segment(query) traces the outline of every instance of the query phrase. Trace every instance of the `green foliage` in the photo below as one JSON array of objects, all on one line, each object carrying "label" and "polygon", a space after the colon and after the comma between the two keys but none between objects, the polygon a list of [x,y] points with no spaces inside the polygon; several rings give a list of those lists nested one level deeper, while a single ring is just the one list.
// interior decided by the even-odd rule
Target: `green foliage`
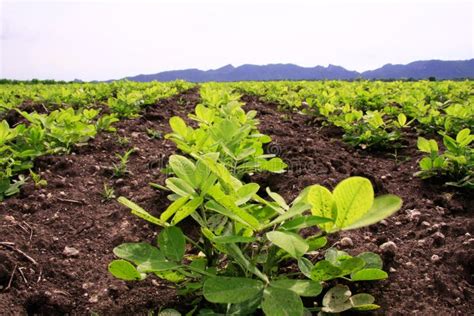
[{"label": "green foliage", "polygon": [[118,159],[119,159],[119,163],[113,163],[112,170],[113,168],[113,176],[119,178],[124,176],[130,173],[130,172],[127,167],[128,162],[131,154],[133,154],[136,150],[135,148],[131,148],[122,155],[121,155],[117,153],[115,154]]},{"label": "green foliage", "polygon": [[162,133],[159,131],[154,129],[148,128],[147,129],[147,135],[152,139],[161,139],[162,137]]},{"label": "green foliage", "polygon": [[[186,293],[202,290],[204,299],[215,304],[216,312],[250,310],[250,314],[260,307],[269,315],[298,311],[301,316],[305,308],[300,297],[315,297],[323,291],[321,282],[341,278],[352,281],[369,281],[385,279],[388,275],[382,269],[382,261],[377,254],[366,252],[354,257],[345,252],[330,248],[325,253],[325,259],[314,263],[306,258],[307,253],[325,246],[325,236],[317,235],[304,238],[299,234],[302,228],[333,223],[328,232],[369,225],[388,216],[401,206],[400,198],[393,196],[385,196],[390,202],[374,199],[372,186],[366,178],[354,177],[342,181],[331,194],[331,205],[337,209],[330,218],[304,215],[304,211],[311,209],[310,199],[315,205],[325,205],[313,195],[315,186],[308,187],[289,205],[281,196],[272,194],[274,201],[268,201],[257,195],[258,185],[254,183],[244,184],[235,178],[214,159],[208,174],[203,172],[204,178],[196,177],[196,162],[181,156],[171,156],[170,167],[177,176],[170,186],[172,202],[159,218],[153,216],[134,203],[122,197],[118,201],[131,208],[133,213],[164,228],[158,238],[159,249],[143,243],[125,244],[113,250],[117,256],[136,265],[136,270],[141,273],[173,272],[182,274],[186,278],[179,282]],[[187,237],[174,225],[188,216],[192,217],[201,228],[202,235],[196,242]],[[295,260],[300,268],[299,277],[282,274],[277,268],[289,260]],[[187,242],[200,249],[205,257],[196,257],[184,254]],[[349,309],[363,304],[344,304]],[[207,182],[207,189],[201,190],[200,185]],[[203,158],[197,157],[197,162],[207,161]],[[144,265],[144,260],[153,262]],[[111,272],[119,277],[119,273]],[[278,313],[274,308],[278,305]]]},{"label": "green foliage", "polygon": [[30,169],[29,172],[30,172],[30,176],[34,182],[35,183],[35,187],[40,187],[48,185],[46,180],[41,178],[41,175],[40,175],[36,173]]},{"label": "green foliage", "polygon": [[10,178],[4,177],[0,177],[0,202],[4,200],[5,198],[16,194],[19,193],[21,186],[25,184],[26,180],[24,176],[20,175],[18,179],[11,182]]},{"label": "green foliage", "polygon": [[343,285],[337,285],[326,293],[322,301],[323,307],[320,311],[327,313],[340,313],[352,309],[356,311],[368,311],[380,308],[379,306],[372,303],[375,301],[374,297],[368,294],[364,293],[353,295],[348,287]]},{"label": "green foliage", "polygon": [[281,174],[287,166],[282,160],[264,152],[263,145],[271,141],[269,136],[261,134],[257,128],[258,122],[255,118],[256,112],[250,111],[246,113],[242,108],[242,104],[238,101],[239,96],[220,89],[209,87],[203,89],[201,93],[203,102],[196,107],[195,113],[188,116],[199,124],[199,128],[195,129],[187,125],[181,117],[172,117],[169,122],[173,132],[165,137],[175,142],[180,150],[189,155],[200,155],[211,152],[219,153],[219,161],[240,178],[245,174],[260,171],[267,171]]},{"label": "green foliage", "polygon": [[105,184],[104,182],[102,195],[103,199],[102,202],[108,201],[116,198],[115,191],[113,187],[109,187],[106,182]]},{"label": "green foliage", "polygon": [[301,82],[282,81],[276,82],[242,82],[227,84],[238,91],[258,96],[265,101],[278,104],[283,108],[301,112],[314,116],[313,120],[331,124],[341,127],[344,132],[343,138],[353,146],[384,148],[396,148],[402,145],[401,139],[404,135],[404,129],[410,126],[427,131],[434,131],[443,129],[447,132],[454,134],[465,128],[469,128],[474,125],[474,99],[472,93],[473,85],[472,81],[456,82],[451,81],[435,82],[426,81],[412,82],[378,82],[361,80],[353,82],[331,81]]},{"label": "green foliage", "polygon": [[374,194],[372,185],[368,179],[360,177],[352,177],[342,181],[337,185],[332,193],[327,189],[319,185],[311,186],[304,190],[300,198],[311,205],[311,211],[313,215],[334,219],[333,223],[328,223],[321,226],[324,231],[331,232],[353,229],[373,224],[391,215],[401,207],[402,202],[399,197],[392,195],[385,195],[374,198]]},{"label": "green foliage", "polygon": [[[82,145],[102,131],[115,132],[113,125],[119,118],[133,116],[140,111],[143,106],[154,105],[156,101],[173,95],[191,88],[193,84],[180,81],[165,83],[138,83],[123,81],[108,83],[59,83],[35,80],[34,82],[12,83],[6,82],[0,86],[0,119],[5,111],[17,111],[27,120],[27,124],[20,124],[11,128],[6,120],[0,121],[0,177],[2,197],[9,196],[17,192],[24,180],[20,179],[19,175],[32,169],[35,158],[47,154],[69,153],[73,147]],[[111,114],[100,113],[109,98],[111,98]],[[42,109],[44,113],[22,111],[18,109]],[[31,177],[37,185],[44,183],[40,180],[36,181],[35,175],[31,173]]]},{"label": "green foliage", "polygon": [[[260,137],[253,114],[249,116],[236,105],[238,96],[213,89],[212,85],[201,92],[207,106],[199,105],[191,118],[199,122],[200,127],[195,130],[178,117],[172,118],[169,122],[174,133],[168,136],[189,156],[171,155],[167,169],[171,173],[163,185],[153,184],[155,188],[168,192],[171,203],[158,218],[123,196],[117,200],[131,209],[132,213],[162,228],[157,241],[160,248],[144,243],[132,243],[120,245],[113,250],[116,256],[129,262],[135,269],[136,273],[127,265],[124,279],[137,278],[140,273],[151,273],[176,283],[180,294],[196,293],[201,315],[228,314],[253,314],[260,309],[267,315],[302,315],[311,311],[376,308],[368,294],[351,296],[351,292],[342,299],[333,299],[326,294],[322,307],[306,307],[301,296],[314,300],[323,291],[324,281],[336,279],[356,281],[385,279],[387,275],[382,269],[382,259],[374,253],[363,253],[354,257],[345,252],[330,248],[325,251],[325,259],[315,262],[309,260],[308,255],[311,251],[323,249],[327,243],[326,234],[341,230],[352,229],[370,225],[392,214],[401,207],[401,199],[391,194],[375,198],[370,180],[359,177],[348,178],[337,185],[333,192],[319,185],[308,186],[290,203],[268,187],[263,192],[257,183],[246,183],[241,180],[241,169],[234,167],[233,150],[217,140],[233,134],[232,119],[240,122],[237,130],[252,128],[253,132],[244,137],[250,137],[254,133]],[[190,217],[200,228],[200,236],[186,236],[176,225]],[[318,225],[322,231],[311,236],[303,237],[300,230]],[[292,263],[298,263],[299,272],[283,273],[281,268]],[[200,251],[198,256],[185,253],[188,245]],[[219,133],[219,138],[206,145],[207,137],[212,137],[213,133]],[[121,271],[112,268],[111,273],[121,279]],[[213,125],[224,117],[225,124]],[[202,127],[206,133],[196,136]],[[336,293],[340,288],[333,288],[330,293]]]},{"label": "green foliage", "polygon": [[443,137],[443,143],[445,147],[444,153],[440,153],[438,143],[432,139],[428,140],[422,137],[418,138],[417,146],[420,151],[427,154],[419,162],[420,171],[415,174],[424,179],[436,176],[443,176],[454,181],[446,183],[450,185],[470,188],[474,188],[474,150],[471,144],[474,139],[474,135],[471,134],[469,129],[466,128],[458,132],[454,139],[445,133],[440,133]]}]

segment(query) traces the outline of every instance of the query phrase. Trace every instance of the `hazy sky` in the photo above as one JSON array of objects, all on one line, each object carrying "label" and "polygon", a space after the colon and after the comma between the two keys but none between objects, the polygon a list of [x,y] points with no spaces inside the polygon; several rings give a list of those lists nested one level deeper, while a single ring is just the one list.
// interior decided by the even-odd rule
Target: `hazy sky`
[{"label": "hazy sky", "polygon": [[243,64],[293,63],[305,66],[336,64],[352,70],[366,70],[376,68],[388,63],[404,63],[424,59],[474,59],[474,1],[445,0],[403,0],[359,1],[355,0],[301,1],[256,0],[186,1],[105,0],[99,1],[26,1],[0,0],[0,78],[28,79],[36,78],[101,80],[174,69],[191,68],[210,69],[229,64],[236,66]]}]

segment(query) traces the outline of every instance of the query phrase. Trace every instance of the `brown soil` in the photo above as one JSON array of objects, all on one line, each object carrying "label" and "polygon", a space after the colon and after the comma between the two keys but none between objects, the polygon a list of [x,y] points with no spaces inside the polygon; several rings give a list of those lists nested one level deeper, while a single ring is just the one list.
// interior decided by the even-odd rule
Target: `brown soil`
[{"label": "brown soil", "polygon": [[[134,282],[126,283],[115,279],[107,273],[107,264],[114,258],[112,248],[126,241],[152,240],[156,235],[158,229],[131,215],[114,200],[103,201],[104,183],[114,188],[116,197],[121,195],[129,197],[154,214],[167,207],[168,202],[165,196],[149,187],[148,182],[163,182],[166,176],[159,171],[166,165],[168,156],[177,150],[172,142],[161,139],[151,139],[147,134],[147,128],[158,130],[164,135],[170,132],[168,121],[170,117],[177,115],[185,118],[199,102],[199,95],[196,88],[168,100],[159,101],[156,105],[146,108],[141,118],[116,123],[117,134],[101,134],[84,147],[78,148],[70,155],[40,157],[34,166],[49,183],[45,188],[37,189],[30,183],[23,187],[21,194],[7,200],[0,205],[0,242],[15,242],[14,247],[21,250],[36,261],[36,265],[29,261],[24,256],[10,248],[0,246],[0,286],[7,288],[13,270],[16,270],[9,290],[0,290],[1,314],[30,314],[59,315],[68,313],[83,314],[94,312],[101,314],[120,314],[143,313],[164,306],[178,305],[180,301],[168,283],[150,278],[144,282]],[[122,153],[133,147],[139,150],[131,156],[128,166],[130,174],[122,178],[113,178],[112,165],[119,162],[114,153]],[[118,136],[129,138],[129,145],[119,145]],[[78,254],[64,252],[66,246],[79,250]]]},{"label": "brown soil", "polygon": [[[0,298],[1,314],[87,314],[91,312],[102,314],[141,314],[167,306],[183,306],[184,301],[168,283],[151,277],[142,282],[125,282],[114,279],[107,272],[107,264],[113,259],[112,248],[126,241],[152,241],[156,236],[158,229],[135,217],[113,200],[105,201],[102,195],[104,182],[114,188],[117,195],[127,196],[154,214],[159,214],[168,204],[166,196],[148,187],[149,181],[163,183],[166,176],[159,172],[176,148],[173,143],[160,139],[150,139],[145,129],[153,128],[165,133],[169,132],[168,119],[175,114],[185,118],[199,101],[198,91],[194,89],[147,108],[141,118],[118,122],[118,135],[130,138],[130,145],[120,145],[115,134],[103,134],[70,155],[43,157],[37,161],[36,168],[49,183],[45,188],[37,189],[31,184],[25,186],[20,195],[9,199],[0,205],[0,242],[15,242],[13,246],[0,246]],[[467,315],[472,313],[474,240],[471,236],[474,226],[472,215],[473,199],[466,193],[412,177],[419,157],[414,145],[416,135],[408,135],[408,146],[399,152],[396,160],[390,155],[355,150],[342,143],[338,129],[307,124],[307,117],[296,114],[278,112],[273,104],[265,104],[252,97],[244,97],[248,109],[258,109],[262,132],[271,135],[273,140],[266,150],[281,156],[290,165],[289,172],[279,175],[262,174],[251,177],[264,187],[268,186],[290,200],[306,185],[318,183],[331,187],[352,174],[371,178],[378,194],[388,192],[400,195],[404,201],[403,209],[384,222],[369,228],[333,236],[332,243],[353,254],[365,251],[374,251],[383,255],[386,270],[391,270],[389,280],[351,286],[355,290],[363,290],[373,294],[382,308],[376,314],[402,315],[406,314]],[[123,153],[130,147],[139,148],[128,164],[131,173],[122,179],[112,178],[110,166],[116,161],[115,152]],[[389,249],[382,251],[379,246],[388,241],[394,242],[398,249],[394,252]],[[349,237],[355,246],[342,247],[337,241],[342,237]],[[15,249],[22,251],[34,260],[35,264]],[[80,252],[65,251],[65,247],[73,247]]]},{"label": "brown soil", "polygon": [[[442,186],[438,181],[424,181],[412,176],[418,167],[418,161],[421,156],[416,147],[416,134],[412,131],[405,135],[407,146],[398,151],[396,160],[389,152],[370,152],[354,149],[340,141],[341,131],[334,127],[323,127],[308,124],[308,117],[295,114],[277,112],[277,105],[263,103],[252,97],[244,97],[248,108],[259,111],[260,131],[271,136],[273,141],[267,150],[280,156],[289,164],[289,171],[280,175],[256,175],[253,180],[268,186],[288,199],[292,199],[306,186],[317,183],[332,188],[340,181],[349,176],[364,176],[371,180],[377,194],[392,193],[400,196],[404,202],[402,209],[396,214],[383,222],[365,229],[346,232],[330,238],[337,247],[354,255],[368,250],[381,254],[384,259],[384,270],[390,271],[388,280],[377,282],[359,284],[354,287],[372,294],[376,297],[376,303],[383,307],[375,313],[382,315],[404,315],[408,314],[429,315],[470,315],[474,308],[473,298],[474,292],[473,266],[474,258],[474,229],[472,192]],[[340,246],[339,239],[349,237],[355,246]],[[380,245],[392,241],[398,249],[391,249],[381,250]]]}]

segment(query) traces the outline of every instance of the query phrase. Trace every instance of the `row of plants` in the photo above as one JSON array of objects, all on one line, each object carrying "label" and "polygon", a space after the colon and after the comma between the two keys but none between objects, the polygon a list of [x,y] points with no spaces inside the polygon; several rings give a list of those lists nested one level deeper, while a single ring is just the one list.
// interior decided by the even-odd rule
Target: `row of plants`
[{"label": "row of plants", "polygon": [[426,155],[419,161],[420,170],[415,174],[425,179],[435,176],[441,176],[453,180],[446,183],[449,185],[474,189],[474,149],[471,144],[474,140],[474,135],[472,135],[470,129],[465,128],[458,133],[455,138],[451,137],[445,133],[441,133],[445,149],[441,154],[437,141],[433,139],[427,139],[423,137],[419,137],[417,143],[418,149]]},{"label": "row of plants", "polygon": [[29,124],[20,124],[14,127],[10,127],[7,121],[3,120],[0,124],[0,201],[7,197],[18,193],[20,188],[25,182],[24,172],[32,169],[35,158],[49,154],[67,153],[71,150],[73,145],[79,145],[84,144],[91,138],[101,131],[114,131],[112,124],[118,120],[115,116],[107,115],[99,116],[99,110],[93,109],[74,110],[73,107],[54,111],[48,114],[29,113],[20,111],[21,115],[27,120]]},{"label": "row of plants", "polygon": [[[244,175],[255,172],[284,172],[285,166],[281,159],[263,154],[262,144],[272,140],[259,132],[255,112],[242,110],[238,95],[223,86],[205,85],[201,89],[202,102],[188,118],[198,122],[198,128],[190,128],[182,118],[170,118],[171,133],[165,137],[176,143],[183,155],[171,155],[166,170],[169,176],[163,185],[152,185],[167,193],[171,204],[157,217],[123,196],[118,201],[129,208],[133,214],[162,228],[155,243],[125,243],[115,248],[113,253],[120,258],[109,263],[109,271],[117,278],[129,281],[143,280],[150,274],[174,283],[179,294],[191,298],[190,305],[162,311],[163,315],[179,315],[184,312],[188,315],[250,315],[260,310],[267,315],[294,315],[338,313],[348,310],[363,311],[377,309],[373,296],[366,293],[353,294],[348,283],[388,278],[381,259],[376,253],[366,252],[355,256],[328,246],[328,235],[344,230],[355,229],[373,224],[391,215],[401,207],[402,199],[393,195],[375,196],[370,180],[360,177],[351,177],[340,182],[332,191],[320,185],[312,185],[302,190],[290,204],[279,194],[256,183],[243,181]],[[200,234],[188,235],[178,227],[184,221],[194,221]]]},{"label": "row of plants", "polygon": [[[114,132],[113,124],[123,118],[134,117],[144,106],[156,103],[158,99],[167,98],[190,88],[194,85],[181,81],[169,83],[148,83],[144,84],[123,81],[111,83],[46,85],[42,84],[27,85],[23,84],[5,85],[0,85],[0,109],[18,112],[23,119],[22,123],[11,127],[7,120],[2,120],[0,124],[0,201],[7,197],[17,193],[26,180],[25,174],[29,171],[31,178],[35,178],[35,173],[31,170],[37,157],[50,154],[69,153],[74,146],[83,145],[101,131]],[[44,108],[46,113],[42,113],[23,111],[21,106],[28,102],[34,104],[41,104]],[[112,114],[103,114],[104,102],[108,102]]]},{"label": "row of plants", "polygon": [[[474,124],[474,83],[470,81],[458,82],[449,81],[437,82],[424,81],[414,82],[378,82],[368,81],[346,82],[341,81],[291,82],[284,81],[280,82],[242,82],[231,84],[234,88],[245,93],[258,96],[264,101],[276,103],[283,108],[294,110],[298,110],[326,118],[331,122],[338,122],[344,119],[348,124],[341,123],[350,140],[364,134],[365,130],[352,130],[349,125],[363,125],[374,120],[370,118],[376,115],[377,119],[376,127],[390,131],[400,127],[399,124],[391,124],[398,122],[398,117],[401,113],[411,121],[415,121],[424,131],[437,131],[441,129],[448,133],[457,133],[464,128],[468,128]],[[376,140],[372,142],[370,138],[364,143],[355,143],[355,145],[363,144],[367,146],[380,145]],[[393,142],[393,134],[385,136],[389,142]]]},{"label": "row of plants", "polygon": [[[327,124],[338,126],[344,131],[343,139],[351,145],[362,148],[395,149],[402,147],[402,140],[407,131],[415,129],[420,134],[440,134],[446,149],[444,153],[440,153],[438,146],[428,149],[424,146],[419,147],[420,151],[429,154],[420,161],[420,171],[415,174],[423,178],[442,177],[451,185],[472,188],[474,168],[473,163],[474,157],[469,128],[474,125],[474,85],[473,81],[455,82],[450,81],[436,82],[425,81],[415,82],[376,82],[362,81],[354,82],[326,81],[324,82],[243,82],[231,84],[235,90],[258,96],[264,101],[276,103],[282,108],[299,111]],[[437,143],[433,138],[430,143]]]},{"label": "row of plants", "polygon": [[40,104],[44,106],[46,110],[52,109],[52,110],[71,106],[77,109],[83,107],[95,107],[104,105],[108,105],[111,109],[111,111],[121,117],[129,117],[137,114],[141,107],[145,105],[154,104],[156,100],[166,98],[192,88],[194,84],[179,80],[167,83],[155,82],[142,83],[127,81],[116,81],[109,83],[81,83],[59,84],[6,84],[0,85],[0,113],[20,107],[26,103],[36,104]]}]

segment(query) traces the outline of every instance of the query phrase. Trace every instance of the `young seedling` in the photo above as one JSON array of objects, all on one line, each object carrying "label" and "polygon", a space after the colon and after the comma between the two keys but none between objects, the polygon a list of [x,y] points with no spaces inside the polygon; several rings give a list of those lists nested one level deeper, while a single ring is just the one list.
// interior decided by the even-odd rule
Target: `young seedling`
[{"label": "young seedling", "polygon": [[[143,243],[127,243],[114,249],[114,253],[120,258],[109,265],[109,270],[114,276],[126,280],[143,280],[149,272],[177,283],[181,293],[202,293],[201,300],[210,303],[214,312],[226,314],[252,314],[261,308],[266,315],[274,315],[281,311],[289,315],[301,315],[305,312],[318,311],[322,308],[305,307],[301,297],[315,298],[323,291],[323,282],[335,279],[343,279],[351,282],[387,279],[387,273],[383,271],[381,258],[373,253],[363,253],[353,257],[345,252],[330,248],[326,251],[324,260],[313,262],[308,259],[309,252],[323,248],[327,242],[325,235],[342,230],[355,229],[373,224],[392,214],[401,207],[401,200],[392,194],[374,198],[373,188],[369,180],[359,177],[353,177],[340,182],[332,192],[319,185],[309,186],[291,203],[287,203],[280,195],[268,189],[269,202],[258,195],[259,185],[255,183],[244,184],[234,177],[218,159],[216,152],[202,156],[195,156],[196,161],[177,155],[170,156],[170,167],[175,177],[166,179],[166,189],[170,191],[169,198],[173,201],[158,219],[136,204],[122,197],[118,201],[131,208],[132,213],[163,228],[158,238],[158,247]],[[379,308],[366,294],[367,299],[341,305],[323,300],[323,305],[326,309],[343,310],[362,308],[367,310]],[[200,227],[202,235],[195,241],[174,226],[188,217],[192,217]],[[301,237],[301,229],[318,226],[322,232],[305,238]],[[186,255],[185,250],[188,242],[202,252],[203,256]],[[292,261],[299,267],[299,271],[291,273],[280,272],[282,267],[288,265]],[[307,215],[308,209],[313,214]]]},{"label": "young seedling", "polygon": [[162,134],[161,131],[156,130],[151,128],[147,128],[147,135],[152,139],[160,139],[162,138]]},{"label": "young seedling", "polygon": [[130,155],[136,151],[136,150],[137,149],[133,148],[123,153],[125,154],[121,155],[117,153],[115,154],[117,158],[119,158],[119,164],[113,163],[113,176],[119,178],[124,176],[131,173],[130,172],[127,168],[127,166],[129,159]]},{"label": "young seedling", "polygon": [[30,168],[30,175],[35,184],[36,189],[37,188],[48,185],[46,180],[41,178],[41,175],[36,173],[32,170]]},{"label": "young seedling", "polygon": [[115,193],[115,191],[113,187],[109,187],[107,183],[104,183],[103,188],[102,196],[103,198],[102,203],[116,198]]},{"label": "young seedling", "polygon": [[128,146],[130,143],[130,139],[128,137],[124,136],[122,136],[118,135],[117,137],[117,141],[120,146],[125,147],[123,146]]},{"label": "young seedling", "polygon": [[453,138],[445,133],[440,133],[443,137],[443,143],[446,149],[442,155],[439,151],[438,143],[434,139],[428,140],[419,136],[417,144],[419,150],[428,154],[421,159],[419,164],[421,170],[414,174],[424,179],[436,176],[443,176],[453,181],[447,182],[448,185],[470,188],[474,188],[474,150],[470,144],[474,141],[474,135],[471,134],[469,129],[463,129]]}]

